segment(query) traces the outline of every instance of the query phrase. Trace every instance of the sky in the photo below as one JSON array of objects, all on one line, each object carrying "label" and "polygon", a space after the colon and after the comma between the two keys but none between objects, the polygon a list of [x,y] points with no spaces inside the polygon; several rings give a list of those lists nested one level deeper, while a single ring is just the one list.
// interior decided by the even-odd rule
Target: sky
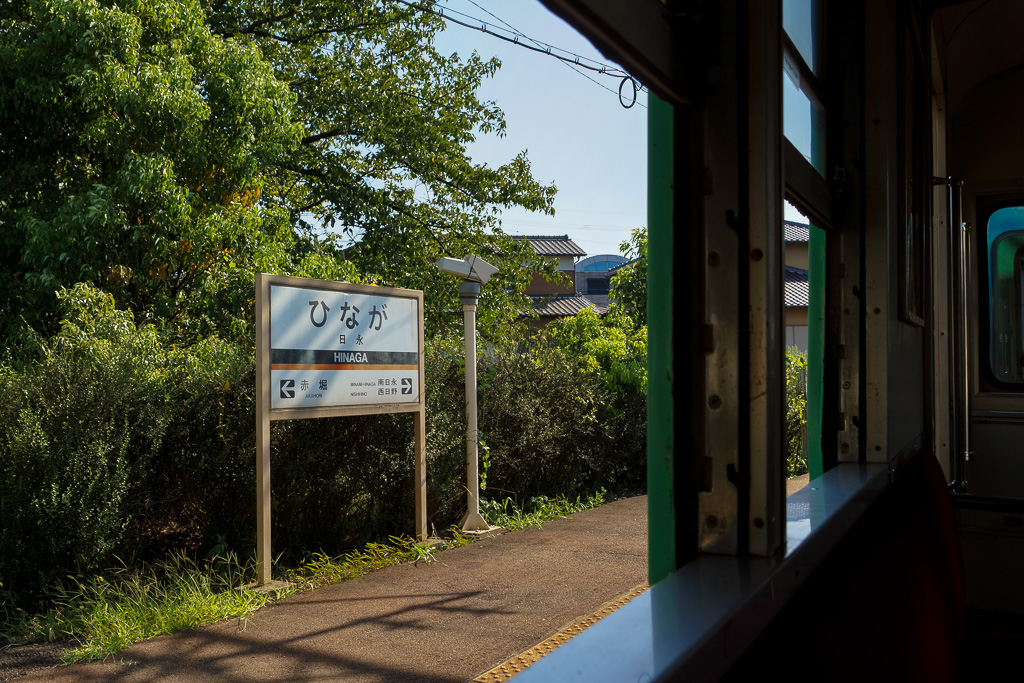
[{"label": "sky", "polygon": [[[495,101],[506,115],[507,137],[481,136],[468,148],[473,161],[497,167],[526,149],[535,178],[544,183],[554,182],[558,190],[554,203],[554,217],[512,208],[502,212],[502,230],[511,235],[567,235],[590,255],[621,253],[618,245],[629,238],[631,229],[646,226],[647,137],[647,93],[639,92],[635,106],[627,110],[620,104],[618,92],[621,79],[586,71],[600,86],[551,56],[534,52],[479,31],[450,23],[436,41],[440,53],[467,56],[475,50],[483,57],[497,56],[503,64],[493,79],[486,81],[479,92],[481,99]],[[617,68],[578,33],[534,0],[469,0],[445,0],[438,4],[461,20],[510,36],[509,29],[496,16],[528,37]],[[627,85],[623,93],[631,99],[632,92]]]},{"label": "sky", "polygon": [[[473,29],[451,23],[436,41],[440,53],[467,55],[475,51],[485,58],[496,56],[503,62],[495,77],[483,83],[480,98],[496,102],[506,115],[507,137],[481,136],[468,150],[475,162],[498,166],[526,149],[536,179],[545,183],[554,182],[557,188],[554,217],[510,208],[502,214],[502,230],[511,235],[568,235],[589,255],[622,253],[618,245],[629,238],[631,228],[646,226],[647,143],[647,93],[638,93],[636,104],[627,110],[620,103],[618,91],[621,78],[598,75],[582,69],[593,81],[558,60]],[[510,37],[510,26],[529,38],[560,48],[559,55],[570,53],[619,68],[572,28],[535,0],[440,0],[439,5],[457,19]],[[810,104],[794,85],[783,78],[786,91],[786,133],[802,151],[809,155]],[[787,204],[784,218],[806,223],[806,219]]]}]

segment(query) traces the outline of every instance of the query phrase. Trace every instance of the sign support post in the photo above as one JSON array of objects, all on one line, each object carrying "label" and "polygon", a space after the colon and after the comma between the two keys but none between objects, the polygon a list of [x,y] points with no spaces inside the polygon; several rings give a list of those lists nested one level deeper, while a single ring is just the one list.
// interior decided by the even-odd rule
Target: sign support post
[{"label": "sign support post", "polygon": [[415,489],[415,528],[418,539],[422,542],[427,541],[427,509],[426,442],[425,409],[422,407],[413,414],[414,424],[414,452],[415,462],[414,467]]},{"label": "sign support post", "polygon": [[256,585],[263,586],[270,584],[271,495],[270,478],[270,426],[269,407],[270,371],[269,356],[265,353],[259,330],[269,330],[269,286],[263,279],[262,273],[256,275],[256,306],[257,326],[256,369],[259,377],[255,400],[257,476],[256,481],[257,526],[256,573]]}]

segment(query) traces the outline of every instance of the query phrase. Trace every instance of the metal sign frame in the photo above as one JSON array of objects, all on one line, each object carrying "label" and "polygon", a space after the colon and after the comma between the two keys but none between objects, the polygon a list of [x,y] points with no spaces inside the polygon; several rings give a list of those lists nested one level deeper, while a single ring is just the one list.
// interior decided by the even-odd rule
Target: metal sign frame
[{"label": "metal sign frame", "polygon": [[[271,511],[270,496],[270,422],[274,420],[319,418],[341,416],[411,412],[414,417],[415,484],[415,528],[419,539],[426,539],[426,484],[423,295],[422,291],[257,273],[255,279],[256,343],[257,386],[256,397],[257,521],[257,585],[270,584]],[[416,313],[416,378],[417,392],[413,401],[370,403],[290,408],[272,407],[271,287],[305,290],[357,296],[369,296],[413,301]],[[343,372],[352,367],[330,369]],[[322,312],[326,321],[326,308]]]}]

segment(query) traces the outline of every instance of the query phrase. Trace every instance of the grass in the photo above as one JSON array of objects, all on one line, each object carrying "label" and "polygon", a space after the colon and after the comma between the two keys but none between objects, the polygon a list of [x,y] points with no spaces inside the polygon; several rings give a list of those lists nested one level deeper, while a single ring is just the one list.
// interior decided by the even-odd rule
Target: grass
[{"label": "grass", "polygon": [[295,589],[262,593],[249,589],[238,589],[253,572],[251,566],[240,564],[235,557],[221,558],[201,565],[186,556],[177,557],[140,569],[123,568],[85,579],[69,578],[68,583],[55,589],[52,596],[53,608],[46,614],[24,619],[15,633],[22,639],[30,641],[74,639],[81,643],[79,647],[67,650],[61,659],[64,663],[96,661],[104,659],[136,642],[158,635],[232,617],[246,617],[267,603],[291,593]]},{"label": "grass", "polygon": [[510,497],[503,501],[480,499],[480,512],[489,524],[512,530],[519,530],[542,525],[545,522],[557,519],[601,505],[605,502],[606,490],[602,489],[584,499],[577,497],[575,501],[571,501],[561,495],[553,499],[543,496],[531,497],[521,509]]},{"label": "grass", "polygon": [[261,593],[248,586],[255,575],[253,562],[242,564],[232,555],[200,563],[182,555],[141,569],[123,568],[85,579],[72,577],[51,592],[52,610],[40,615],[7,615],[3,631],[13,640],[24,642],[75,640],[81,644],[65,652],[61,659],[64,664],[103,660],[137,642],[159,635],[229,618],[246,618],[265,604],[297,592],[353,578],[381,568],[406,562],[431,561],[437,551],[470,543],[475,540],[455,531],[452,539],[421,542],[405,537],[391,537],[389,543],[369,543],[363,549],[333,558],[318,553],[301,567],[284,573],[290,587]]},{"label": "grass", "polygon": [[406,537],[390,537],[390,543],[369,543],[362,549],[334,558],[318,553],[301,567],[286,573],[286,580],[305,590],[354,578],[378,569],[407,562],[433,561],[435,553],[449,548],[467,545],[475,540],[453,528],[451,540],[433,538],[423,542]]},{"label": "grass", "polygon": [[[453,528],[450,540],[432,539],[422,542],[406,537],[391,536],[388,543],[368,543],[364,548],[334,558],[318,553],[300,567],[286,572],[283,578],[291,584],[289,588],[263,593],[245,587],[256,573],[252,562],[242,563],[233,555],[200,562],[182,555],[139,569],[126,567],[85,579],[72,577],[52,592],[52,609],[44,614],[29,616],[23,613],[5,615],[3,627],[8,638],[22,642],[76,640],[81,646],[66,651],[61,659],[65,664],[106,659],[132,644],[151,637],[229,618],[246,618],[267,603],[298,592],[354,578],[381,568],[406,562],[433,561],[436,552],[473,543],[474,539]],[[585,499],[531,497],[521,509],[513,500],[481,500],[481,511],[489,523],[509,529],[524,529],[603,504],[604,489]]]}]

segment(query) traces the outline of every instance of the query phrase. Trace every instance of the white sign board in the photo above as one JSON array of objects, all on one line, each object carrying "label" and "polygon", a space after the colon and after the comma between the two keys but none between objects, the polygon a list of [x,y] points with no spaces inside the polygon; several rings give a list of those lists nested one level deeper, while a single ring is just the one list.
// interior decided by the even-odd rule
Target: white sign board
[{"label": "white sign board", "polygon": [[417,403],[419,399],[419,301],[415,299],[340,291],[272,285],[270,289],[270,339],[271,409],[406,403]]},{"label": "white sign board", "polygon": [[412,410],[422,403],[422,292],[411,290],[260,274],[261,310],[258,329],[267,405],[273,419]]}]

